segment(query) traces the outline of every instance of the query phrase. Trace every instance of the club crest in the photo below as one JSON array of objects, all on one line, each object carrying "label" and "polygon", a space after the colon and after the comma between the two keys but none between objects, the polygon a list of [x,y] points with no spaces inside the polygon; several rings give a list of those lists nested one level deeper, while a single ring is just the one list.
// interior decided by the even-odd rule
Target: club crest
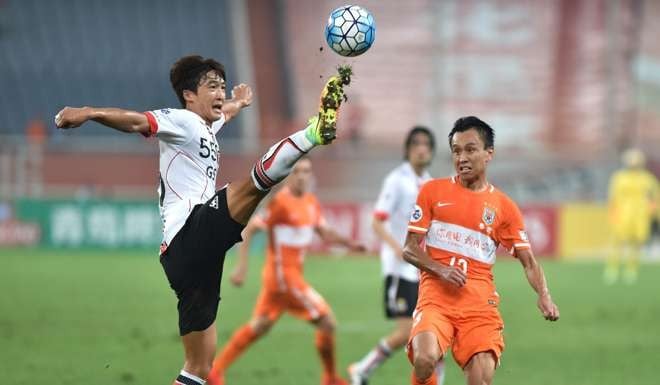
[{"label": "club crest", "polygon": [[488,207],[485,207],[482,215],[482,219],[483,223],[490,226],[494,223],[496,212],[495,214],[495,210]]}]

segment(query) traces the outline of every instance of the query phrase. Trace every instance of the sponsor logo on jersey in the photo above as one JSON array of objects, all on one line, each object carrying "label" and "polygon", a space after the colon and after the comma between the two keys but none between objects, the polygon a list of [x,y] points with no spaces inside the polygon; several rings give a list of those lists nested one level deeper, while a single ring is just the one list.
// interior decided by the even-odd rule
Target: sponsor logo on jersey
[{"label": "sponsor logo on jersey", "polygon": [[493,264],[496,259],[495,252],[498,246],[491,237],[479,231],[458,225],[440,221],[433,220],[427,233],[426,242],[427,247],[431,247],[473,259],[488,264]]},{"label": "sponsor logo on jersey", "polygon": [[526,231],[524,230],[519,230],[519,235],[522,241],[529,242],[529,239]]},{"label": "sponsor logo on jersey", "polygon": [[168,114],[170,113],[170,109],[166,108],[164,108],[159,111],[164,114]]},{"label": "sponsor logo on jersey", "polygon": [[216,195],[209,205],[211,207],[215,209],[218,209],[218,199],[217,195]]},{"label": "sponsor logo on jersey", "polygon": [[421,207],[417,205],[415,205],[411,214],[411,218],[410,221],[414,223],[417,222],[422,219],[423,215],[423,213]]},{"label": "sponsor logo on jersey", "polygon": [[450,202],[449,203],[441,202],[439,202],[435,205],[438,207],[443,207],[448,206],[454,204]]}]

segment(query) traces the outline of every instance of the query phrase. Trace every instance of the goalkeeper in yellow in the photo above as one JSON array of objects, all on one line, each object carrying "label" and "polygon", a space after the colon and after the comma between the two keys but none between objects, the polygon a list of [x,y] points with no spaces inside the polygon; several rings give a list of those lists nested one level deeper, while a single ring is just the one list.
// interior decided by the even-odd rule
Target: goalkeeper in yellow
[{"label": "goalkeeper in yellow", "polygon": [[615,246],[608,258],[604,277],[607,284],[615,283],[619,278],[621,264],[625,261],[625,268],[623,278],[626,283],[634,283],[637,279],[639,267],[639,258],[642,248],[649,238],[653,216],[656,212],[659,195],[659,188],[657,178],[645,168],[645,156],[641,151],[634,149],[629,149],[622,155],[623,168],[614,173],[610,179],[609,188],[609,199],[608,206],[610,223]]}]

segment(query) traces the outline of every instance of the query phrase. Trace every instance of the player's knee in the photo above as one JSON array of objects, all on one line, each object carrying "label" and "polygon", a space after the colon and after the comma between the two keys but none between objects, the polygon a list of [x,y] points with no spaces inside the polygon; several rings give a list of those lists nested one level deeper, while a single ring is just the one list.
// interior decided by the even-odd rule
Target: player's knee
[{"label": "player's knee", "polygon": [[274,323],[270,320],[266,318],[257,318],[253,320],[252,320],[250,324],[251,327],[255,334],[260,335],[258,336],[263,335],[267,333],[272,327]]},{"label": "player's knee", "polygon": [[246,224],[259,203],[267,193],[256,188],[252,181],[249,177],[241,181],[230,183],[227,188],[227,202],[229,213],[232,219],[242,224]]},{"label": "player's knee", "polygon": [[336,328],[336,320],[331,315],[327,315],[320,318],[317,324],[318,329],[324,332],[329,333],[334,333],[334,332]]},{"label": "player's knee", "polygon": [[439,358],[433,354],[429,352],[416,352],[414,356],[413,363],[414,368],[416,377],[421,380],[425,380],[432,376],[436,364]]},{"label": "player's knee", "polygon": [[470,380],[470,383],[476,383],[482,385],[487,385],[491,384],[497,362],[493,352],[490,351],[486,352],[481,352],[473,355],[465,369]]}]

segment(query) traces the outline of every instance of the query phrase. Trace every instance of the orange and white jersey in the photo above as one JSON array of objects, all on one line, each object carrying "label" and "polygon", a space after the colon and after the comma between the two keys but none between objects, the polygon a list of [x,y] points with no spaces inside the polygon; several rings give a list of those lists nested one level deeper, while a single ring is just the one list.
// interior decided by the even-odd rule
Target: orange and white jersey
[{"label": "orange and white jersey", "polygon": [[286,186],[277,193],[269,203],[265,214],[264,221],[267,227],[268,241],[266,257],[263,273],[264,286],[281,291],[286,291],[295,283],[302,280],[303,266],[305,254],[312,242],[316,228],[322,223],[323,219],[321,215],[320,205],[315,195],[311,193],[307,193],[301,196],[294,196]]},{"label": "orange and white jersey", "polygon": [[442,281],[436,276],[422,271],[419,293],[418,307],[427,304],[465,307],[487,301],[492,295],[497,296],[493,280],[492,267],[496,260],[496,248],[501,245],[512,253],[517,249],[530,248],[521,213],[516,204],[506,195],[491,185],[481,192],[475,192],[462,186],[457,176],[443,179],[435,179],[425,184],[421,189],[408,226],[409,231],[425,235],[425,245],[427,253],[436,261],[446,265],[452,265],[462,269],[467,275],[467,282],[464,287],[458,288]]}]

